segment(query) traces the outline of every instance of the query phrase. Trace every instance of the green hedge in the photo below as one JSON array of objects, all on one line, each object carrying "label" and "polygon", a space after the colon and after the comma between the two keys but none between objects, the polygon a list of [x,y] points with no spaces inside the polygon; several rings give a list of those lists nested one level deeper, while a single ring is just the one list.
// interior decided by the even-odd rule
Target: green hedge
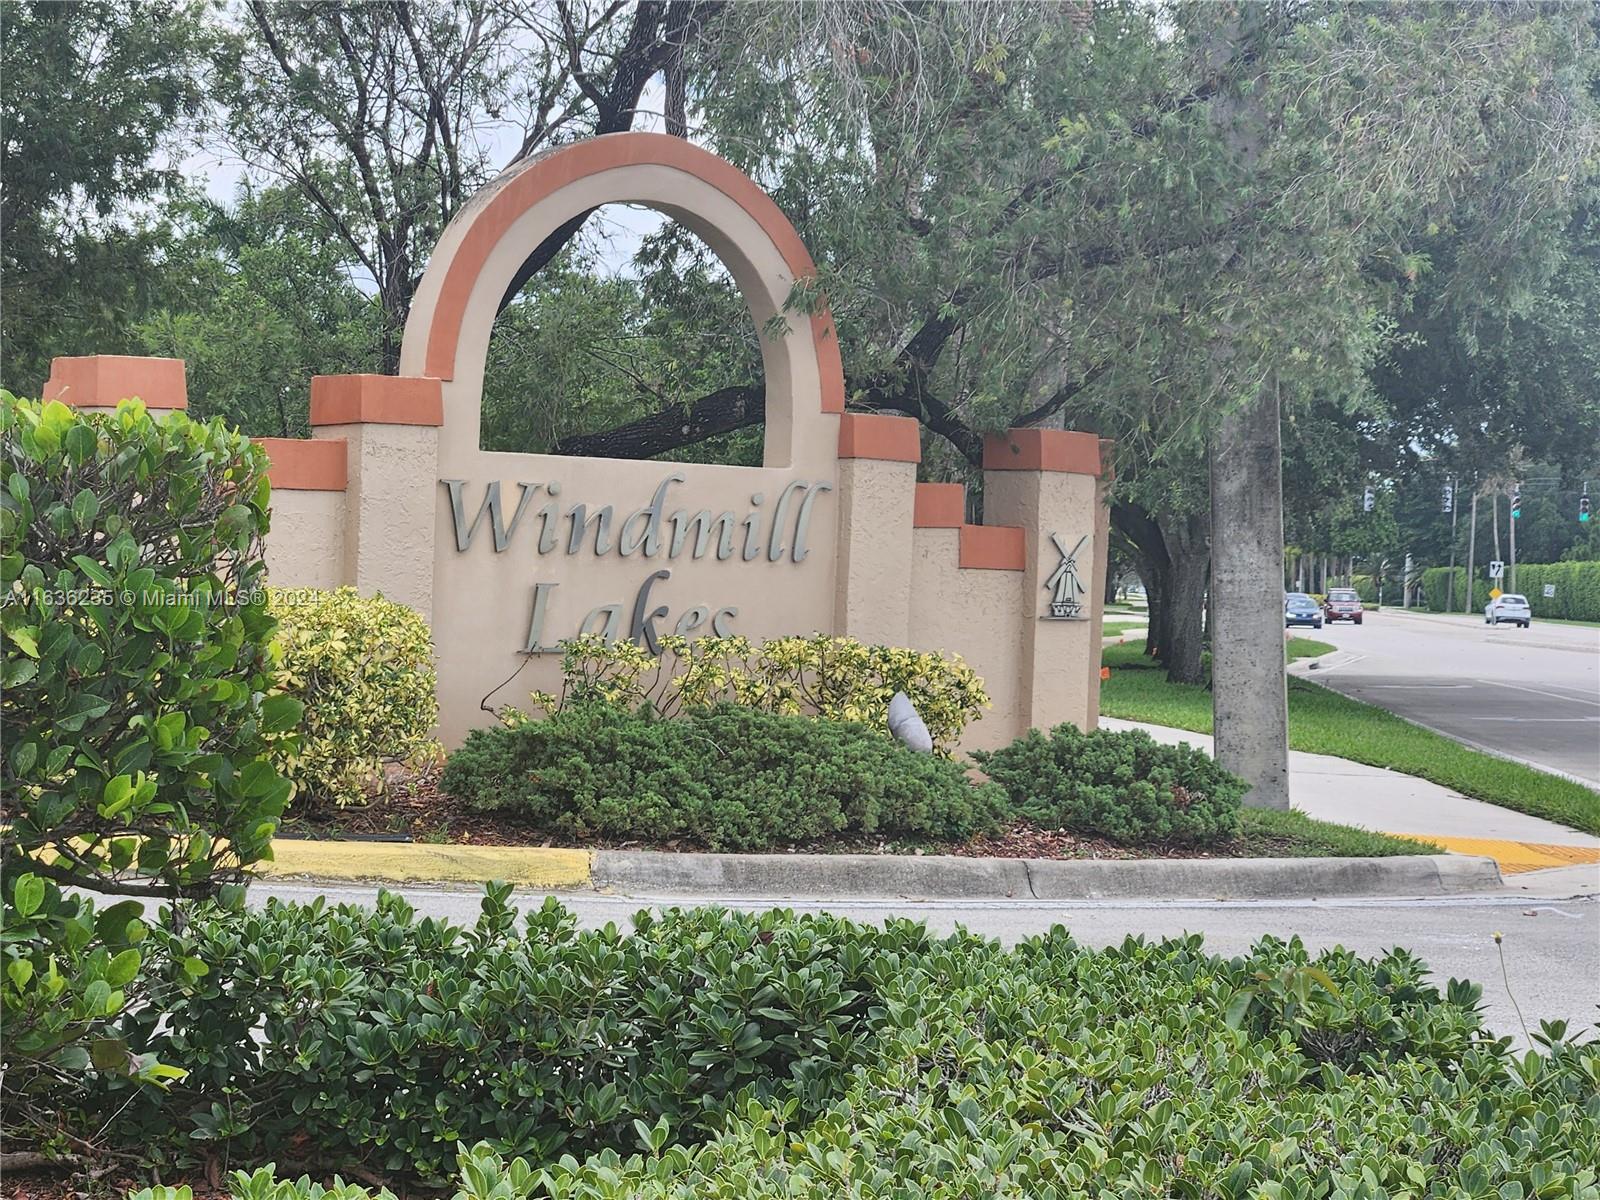
[{"label": "green hedge", "polygon": [[1163,746],[1142,730],[1084,732],[1064,723],[1046,735],[1035,729],[998,751],[975,753],[974,758],[993,781],[1005,788],[1016,813],[1046,828],[1066,828],[1129,843],[1208,845],[1231,838],[1238,833],[1240,802],[1247,788],[1243,781],[1220,767],[1204,752],[1186,745]]},{"label": "green hedge", "polygon": [[725,703],[668,720],[592,701],[559,710],[543,720],[475,731],[450,758],[441,780],[444,790],[480,810],[508,811],[537,828],[570,839],[666,842],[675,839],[713,850],[760,850],[846,833],[908,835],[953,842],[996,827],[1004,807],[1004,794],[992,784],[970,782],[962,765],[941,756],[915,753],[879,731],[858,723],[782,715]]},{"label": "green hedge", "polygon": [[[1536,618],[1600,621],[1600,562],[1584,561],[1547,564],[1517,564],[1516,590],[1527,596]],[[1446,601],[1451,567],[1434,567],[1423,573],[1424,602],[1431,611],[1446,612]],[[1480,613],[1488,603],[1491,583],[1480,569],[1474,584],[1474,600],[1472,611]],[[1465,581],[1465,567],[1455,567],[1454,611],[1462,611]],[[1542,590],[1547,583],[1555,586],[1555,597],[1545,597]],[[1508,579],[1501,582],[1505,590],[1511,590]]]},{"label": "green hedge", "polygon": [[[1600,1044],[1572,1045],[1555,1026],[1533,1032],[1550,1050],[1518,1057],[1481,1027],[1478,987],[1453,980],[1443,991],[1403,949],[1374,960],[1267,939],[1237,957],[1208,955],[1199,936],[1091,949],[1059,929],[1011,948],[961,932],[942,939],[904,920],[873,928],[826,916],[695,911],[636,916],[634,931],[583,930],[552,900],[530,914],[524,933],[506,906],[509,889],[493,889],[474,928],[420,919],[392,895],[373,910],[271,902],[264,913],[197,916],[184,933],[157,932],[162,961],[204,966],[160,974],[134,1044],[192,1067],[168,1092],[114,1090],[82,1121],[111,1145],[146,1161],[313,1170],[320,1181],[340,1173],[415,1196],[452,1176],[459,1144],[486,1143],[459,1194],[474,1198],[781,1200],[1092,1196],[1552,1198],[1593,1200],[1600,1153]],[[292,1200],[319,1194],[308,1184],[277,1189],[234,1180],[235,1196]]]}]

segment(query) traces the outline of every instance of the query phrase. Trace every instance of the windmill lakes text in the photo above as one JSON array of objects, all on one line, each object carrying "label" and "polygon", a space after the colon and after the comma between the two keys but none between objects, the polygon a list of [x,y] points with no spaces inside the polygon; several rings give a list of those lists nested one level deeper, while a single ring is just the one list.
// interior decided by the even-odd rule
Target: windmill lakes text
[{"label": "windmill lakes text", "polygon": [[[487,483],[472,515],[468,481],[457,479],[440,480],[448,493],[456,550],[465,554],[479,537],[491,538],[494,554],[534,551],[539,556],[593,554],[673,560],[733,560],[745,562],[803,563],[808,555],[807,537],[817,496],[833,490],[828,482],[789,481],[770,502],[763,492],[749,493],[749,508],[742,516],[732,511],[668,509],[670,488],[684,483],[683,475],[666,475],[645,504],[618,520],[613,506],[563,505],[561,483],[516,482],[514,502],[499,480]],[[591,607],[572,633],[600,635],[609,641],[623,636],[657,653],[662,633],[690,636],[731,634],[739,610],[734,606],[694,605],[672,619],[666,605],[651,606],[651,588],[672,575],[672,567],[661,567],[644,575],[631,601],[604,602]],[[534,582],[525,654],[560,653],[560,638],[546,639],[545,629],[558,581]]]}]

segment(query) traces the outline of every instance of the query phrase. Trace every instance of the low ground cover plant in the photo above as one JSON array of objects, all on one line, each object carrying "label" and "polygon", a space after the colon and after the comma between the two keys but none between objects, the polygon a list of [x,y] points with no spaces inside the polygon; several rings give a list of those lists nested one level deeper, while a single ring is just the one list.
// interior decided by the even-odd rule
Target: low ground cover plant
[{"label": "low ground cover plant", "polygon": [[574,839],[682,839],[713,850],[756,850],[847,833],[885,833],[954,841],[997,826],[1004,802],[997,788],[969,781],[962,766],[942,757],[915,753],[880,732],[858,723],[787,716],[725,703],[668,719],[589,699],[558,710],[545,719],[474,731],[450,759],[440,781],[445,790],[477,808],[510,812],[540,828]]},{"label": "low ground cover plant", "polygon": [[1209,756],[1191,747],[1162,745],[1142,731],[1083,731],[1064,723],[1046,735],[1035,729],[999,751],[975,753],[974,757],[990,778],[1005,789],[1014,813],[1049,828],[1064,828],[1102,835],[1117,841],[1201,845],[1225,841],[1238,833],[1240,804],[1246,788],[1242,781],[1217,765]]},{"label": "low ground cover plant", "polygon": [[294,740],[284,744],[278,765],[297,787],[296,805],[359,803],[381,784],[386,761],[412,765],[438,751],[430,735],[437,718],[436,676],[430,628],[420,612],[378,596],[364,597],[352,586],[329,591],[310,589],[273,590],[270,606],[278,621],[276,688],[303,703],[304,715]]},{"label": "low ground cover plant", "polygon": [[784,715],[809,715],[885,728],[889,702],[898,691],[907,694],[928,727],[936,748],[949,753],[968,724],[990,705],[981,678],[958,657],[862,642],[852,638],[823,635],[776,638],[755,645],[743,637],[663,638],[659,656],[633,643],[587,635],[565,642],[562,689],[558,694],[534,693],[535,705],[547,712],[597,699],[632,710],[647,705],[666,716],[723,702]]},{"label": "low ground cover plant", "polygon": [[[393,896],[373,910],[271,904],[264,913],[201,914],[182,935],[161,930],[149,1014],[128,1022],[134,1046],[188,1063],[191,1073],[165,1093],[123,1085],[80,1118],[107,1141],[171,1169],[232,1164],[236,1197],[298,1200],[337,1173],[400,1192],[459,1184],[459,1196],[640,1197],[1079,1197],[1088,1195],[1541,1197],[1596,1200],[1600,1142],[1600,1046],[1543,1026],[1541,1052],[1518,1057],[1481,1027],[1476,986],[1429,984],[1423,964],[1402,950],[1371,960],[1268,938],[1237,958],[1208,955],[1199,937],[1086,949],[1060,929],[1010,948],[963,933],[940,938],[905,920],[870,928],[832,917],[692,911],[637,916],[633,931],[575,931],[571,917],[550,901],[518,928],[497,889],[473,929],[419,918]],[[178,973],[169,965],[192,957],[208,970]],[[286,1180],[255,1171],[275,1161]]]}]

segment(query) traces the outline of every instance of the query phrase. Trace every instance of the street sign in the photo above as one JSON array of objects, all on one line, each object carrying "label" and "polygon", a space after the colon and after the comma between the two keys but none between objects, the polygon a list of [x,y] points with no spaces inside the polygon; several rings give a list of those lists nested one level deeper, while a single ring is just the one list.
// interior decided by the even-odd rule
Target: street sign
[{"label": "street sign", "polygon": [[1556,585],[1552,584],[1544,584],[1542,590],[1543,598],[1554,598],[1556,595]]},{"label": "street sign", "polygon": [[1498,599],[1503,593],[1501,589],[1497,587],[1495,587],[1490,590],[1489,595],[1491,599]]},{"label": "street sign", "polygon": [[1503,577],[1505,565],[1504,561],[1495,560],[1488,563],[1488,576],[1490,579],[1497,580]]}]

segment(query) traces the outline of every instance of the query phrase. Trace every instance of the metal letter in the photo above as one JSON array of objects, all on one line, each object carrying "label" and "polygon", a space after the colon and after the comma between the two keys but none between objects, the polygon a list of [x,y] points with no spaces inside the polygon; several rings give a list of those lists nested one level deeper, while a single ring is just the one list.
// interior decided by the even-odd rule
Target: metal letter
[{"label": "metal letter", "polygon": [[560,646],[548,647],[542,645],[542,633],[549,594],[558,584],[554,582],[538,582],[535,586],[531,620],[524,652],[528,654],[548,654],[561,652]]},{"label": "metal letter", "polygon": [[767,556],[770,562],[779,562],[783,556],[785,549],[782,541],[791,493],[798,489],[804,489],[806,485],[803,481],[796,480],[787,484],[782,491],[774,511]]},{"label": "metal letter", "polygon": [[[649,505],[629,515],[622,524],[619,534],[618,545],[619,554],[625,557],[629,556],[642,545],[644,556],[648,558],[655,557],[659,549],[663,502],[669,485],[675,482],[684,483],[684,476],[674,473],[667,476],[658,486]],[[642,516],[646,517],[645,531],[641,537],[635,537],[629,532],[634,520]]]},{"label": "metal letter", "polygon": [[489,514],[496,553],[504,551],[531,498],[540,488],[539,484],[520,483],[521,495],[516,509],[509,524],[504,523],[501,502],[501,486],[499,481],[493,481],[487,485],[485,496],[470,525],[466,523],[462,492],[466,481],[455,479],[440,481],[446,486],[450,500],[456,544],[459,553],[467,551],[486,510]]},{"label": "metal letter", "polygon": [[653,584],[658,580],[670,578],[672,572],[665,568],[656,571],[644,580],[636,596],[630,628],[629,640],[642,643],[653,655],[660,655],[660,645],[654,626],[654,621],[665,617],[669,611],[666,605],[659,606],[646,616],[645,611]]},{"label": "metal letter", "polygon": [[727,637],[732,636],[732,630],[727,622],[737,615],[740,610],[736,607],[725,607],[718,610],[713,618],[712,629],[714,636],[721,637]]},{"label": "metal letter", "polygon": [[686,611],[679,619],[675,627],[674,631],[677,636],[687,636],[695,629],[704,624],[711,614],[709,609],[699,606],[695,606]]},{"label": "metal letter", "polygon": [[712,526],[721,527],[716,556],[720,561],[731,557],[734,551],[732,536],[737,519],[732,512],[725,512],[713,519],[709,510],[702,510],[690,518],[686,510],[679,510],[672,515],[673,531],[669,557],[677,558],[688,538],[689,527],[695,527],[696,536],[692,557],[696,559],[703,557],[711,539]]},{"label": "metal letter", "polygon": [[[745,528],[744,546],[742,555],[743,561],[752,561],[760,555],[760,512],[753,511],[741,522]],[[758,492],[751,495],[751,504],[758,509],[763,502],[763,494]]]},{"label": "metal letter", "polygon": [[581,546],[588,523],[592,520],[595,525],[595,555],[604,555],[610,548],[609,532],[613,516],[613,508],[609,504],[600,509],[590,519],[585,505],[578,504],[569,511],[570,534],[566,551],[568,555],[576,554]]},{"label": "metal letter", "polygon": [[578,630],[579,637],[590,632],[589,625],[601,614],[606,614],[606,622],[603,630],[598,631],[604,640],[609,643],[615,640],[619,634],[622,606],[618,604],[609,604],[595,607],[585,616]]},{"label": "metal letter", "polygon": [[798,563],[804,561],[810,551],[804,543],[814,501],[820,493],[833,490],[830,484],[818,483],[810,485],[801,505],[797,520],[791,561]]}]

